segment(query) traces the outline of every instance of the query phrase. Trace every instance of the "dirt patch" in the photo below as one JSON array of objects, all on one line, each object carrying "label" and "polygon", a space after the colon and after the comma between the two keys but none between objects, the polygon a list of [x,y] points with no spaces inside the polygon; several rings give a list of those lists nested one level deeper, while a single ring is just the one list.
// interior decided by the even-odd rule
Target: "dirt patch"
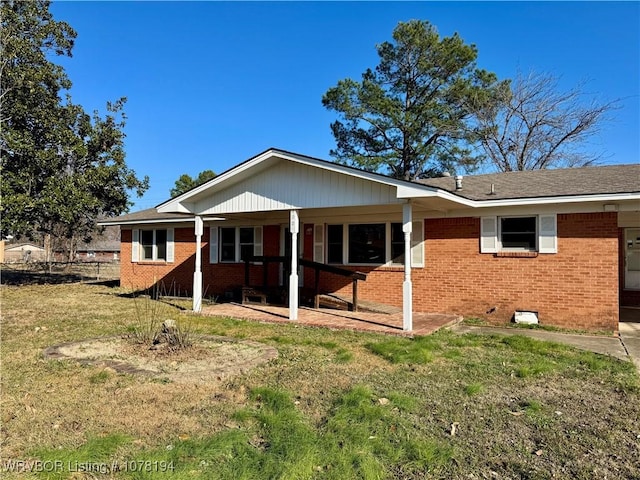
[{"label": "dirt patch", "polygon": [[126,337],[110,336],[56,345],[46,349],[43,356],[47,359],[74,359],[85,364],[99,365],[111,368],[120,373],[137,374],[179,383],[207,383],[220,381],[243,373],[278,356],[277,349],[257,342],[237,340],[225,337],[213,336],[199,336],[194,338],[193,347],[172,353],[160,350],[150,350],[147,346],[133,344]]}]

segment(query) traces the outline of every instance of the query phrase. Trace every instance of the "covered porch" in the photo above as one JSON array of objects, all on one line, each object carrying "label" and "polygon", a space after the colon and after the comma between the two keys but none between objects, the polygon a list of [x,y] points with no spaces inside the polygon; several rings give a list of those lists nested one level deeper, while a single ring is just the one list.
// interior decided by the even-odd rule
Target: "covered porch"
[{"label": "covered porch", "polygon": [[[403,329],[403,312],[389,314],[381,313],[357,312],[328,309],[315,309],[301,306],[298,310],[298,317],[295,324],[301,326],[326,328],[334,330],[346,330],[402,336],[419,336],[431,334],[442,328],[453,325],[461,321],[462,317],[457,315],[413,312],[413,329],[409,331]],[[210,316],[218,316],[235,318],[253,321],[278,324],[282,323],[291,324],[288,307],[265,305],[243,305],[235,303],[224,303],[215,305],[203,306],[201,313]]]},{"label": "covered porch", "polygon": [[[389,317],[379,324],[384,329],[410,332],[414,330],[412,269],[424,267],[424,217],[427,210],[444,208],[458,201],[446,193],[444,199],[434,188],[402,181],[286,152],[270,150],[242,164],[199,187],[159,206],[158,212],[173,212],[194,215],[196,244],[193,280],[193,311],[200,312],[202,306],[203,280],[203,269],[207,278],[234,278],[238,270],[230,270],[234,264],[245,272],[243,287],[250,287],[246,258],[288,257],[291,263],[287,268],[280,268],[278,286],[288,285],[287,308],[274,317],[296,322],[304,309],[300,301],[301,288],[313,285],[318,296],[319,270],[315,274],[315,281],[309,278],[312,268],[322,264],[327,268],[353,269],[351,276],[376,271],[380,283],[373,285],[369,277],[358,288],[357,279],[353,279],[353,289],[362,288],[363,297],[391,299],[389,303],[401,308],[403,312],[396,318]],[[334,278],[324,290],[335,292],[345,290],[345,284],[335,281],[335,270],[331,272]],[[331,313],[331,317],[320,316],[312,322],[331,323],[341,314]],[[208,262],[203,259],[203,240],[208,242]],[[266,286],[269,275],[264,269],[262,286]],[[312,267],[301,265],[300,259],[314,263]],[[361,319],[353,317],[345,320],[367,323]]]}]

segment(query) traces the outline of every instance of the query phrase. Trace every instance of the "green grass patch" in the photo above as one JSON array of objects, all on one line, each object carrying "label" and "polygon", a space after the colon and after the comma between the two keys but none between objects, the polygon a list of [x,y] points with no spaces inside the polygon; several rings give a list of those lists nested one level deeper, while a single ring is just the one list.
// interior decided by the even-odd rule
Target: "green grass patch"
[{"label": "green grass patch", "polygon": [[385,397],[378,397],[367,387],[357,386],[337,397],[325,421],[316,426],[299,411],[288,393],[280,389],[258,388],[251,391],[250,398],[252,405],[238,411],[234,416],[241,424],[241,428],[224,431],[211,437],[177,441],[160,450],[139,452],[133,457],[145,458],[157,464],[171,465],[174,469],[169,472],[136,472],[131,478],[144,479],[163,477],[178,478],[250,479],[265,478],[291,479],[320,478],[340,480],[347,478],[377,479],[388,478],[392,472],[402,471],[403,475],[414,476],[436,471],[451,460],[454,448],[443,442],[421,438],[417,435],[411,421],[404,415],[416,407],[415,400],[402,393],[391,392]]},{"label": "green grass patch", "polygon": [[464,389],[465,394],[469,396],[474,396],[479,394],[483,392],[484,390],[484,386],[480,383],[475,382],[477,383],[472,383],[465,386]]},{"label": "green grass patch", "polygon": [[336,401],[333,411],[325,426],[327,447],[331,461],[325,468],[334,474],[328,478],[386,478],[389,473],[387,466],[403,469],[405,475],[425,474],[440,468],[452,458],[453,450],[451,446],[432,439],[427,441],[416,434],[413,424],[399,412],[407,408],[413,408],[414,404],[405,395],[389,394],[389,403],[383,403],[366,386],[357,386],[347,392]]},{"label": "green grass patch", "polygon": [[303,343],[306,345],[317,346],[326,349],[330,350],[334,350],[338,348],[338,344],[337,342],[333,342],[312,340],[308,340]]},{"label": "green grass patch", "polygon": [[515,369],[515,373],[518,378],[525,378],[543,375],[550,372],[558,371],[560,366],[556,362],[543,358],[536,358],[534,359],[529,357],[522,359],[520,357],[516,357],[518,365]]},{"label": "green grass patch", "polygon": [[530,354],[546,355],[550,353],[559,352],[563,353],[568,352],[572,348],[567,346],[556,343],[539,340],[522,335],[509,335],[501,337],[501,343],[509,346],[512,351],[517,352],[523,352]]},{"label": "green grass patch", "polygon": [[267,337],[267,340],[274,342],[281,345],[288,345],[295,344],[296,342],[293,338],[289,337],[279,336],[269,336],[271,337]]},{"label": "green grass patch", "polygon": [[372,343],[368,343],[364,346],[371,351],[392,363],[405,363],[424,364],[432,362],[435,356],[435,352],[442,350],[439,342],[433,337],[417,337],[412,339],[398,338],[391,338]]},{"label": "green grass patch", "polygon": [[529,414],[536,414],[541,412],[543,407],[541,403],[535,400],[525,400],[520,403],[520,406]]},{"label": "green grass patch", "polygon": [[46,478],[52,480],[71,478],[79,472],[87,471],[93,469],[100,473],[107,473],[112,470],[114,464],[113,460],[118,449],[130,442],[130,437],[119,434],[108,434],[108,435],[92,437],[83,445],[77,448],[37,449],[32,452],[33,456],[42,462],[41,471],[37,472],[41,478]]},{"label": "green grass patch", "polygon": [[90,376],[89,378],[89,382],[93,384],[98,384],[107,382],[110,377],[110,373],[105,370],[103,370],[99,372]]},{"label": "green grass patch", "polygon": [[475,326],[483,326],[487,325],[487,323],[484,319],[475,317],[465,317],[462,323],[466,325]]},{"label": "green grass patch", "polygon": [[336,353],[334,360],[337,363],[348,363],[352,361],[354,357],[352,352],[346,349],[342,348],[340,348]]}]

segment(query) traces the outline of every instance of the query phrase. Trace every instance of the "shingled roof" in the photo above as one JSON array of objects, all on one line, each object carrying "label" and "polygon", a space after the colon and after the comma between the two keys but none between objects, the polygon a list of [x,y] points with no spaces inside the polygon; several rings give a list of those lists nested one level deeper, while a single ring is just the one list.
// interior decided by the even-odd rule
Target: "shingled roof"
[{"label": "shingled roof", "polygon": [[[628,164],[611,166],[523,171],[465,176],[462,181],[462,189],[456,190],[454,177],[441,177],[417,180],[418,183],[445,190],[465,198],[476,201],[548,197],[559,197],[606,194],[640,193],[640,164]],[[492,183],[495,193],[491,194]]]},{"label": "shingled roof", "polygon": [[155,207],[108,219],[104,219],[97,223],[101,225],[116,225],[140,222],[150,222],[173,221],[179,222],[182,221],[193,221],[194,217],[192,214],[174,213],[160,213],[159,214]]}]

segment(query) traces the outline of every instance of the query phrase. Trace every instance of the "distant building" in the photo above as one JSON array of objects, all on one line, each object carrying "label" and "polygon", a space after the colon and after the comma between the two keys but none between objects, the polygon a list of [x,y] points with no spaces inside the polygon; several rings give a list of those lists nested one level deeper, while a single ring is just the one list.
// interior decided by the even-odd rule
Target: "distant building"
[{"label": "distant building", "polygon": [[[120,228],[116,226],[110,226],[105,228],[103,233],[94,235],[92,241],[87,243],[81,242],[77,245],[75,261],[90,261],[111,262],[120,260]],[[60,261],[66,261],[68,253],[62,250],[56,250],[56,259]]]},{"label": "distant building", "polygon": [[78,246],[77,253],[77,259],[84,261],[118,261],[120,257],[120,239],[115,240],[98,240]]},{"label": "distant building", "polygon": [[5,246],[3,252],[4,257],[1,261],[8,263],[23,263],[45,261],[45,252],[44,248],[33,243],[23,242],[24,243],[10,244]]}]

